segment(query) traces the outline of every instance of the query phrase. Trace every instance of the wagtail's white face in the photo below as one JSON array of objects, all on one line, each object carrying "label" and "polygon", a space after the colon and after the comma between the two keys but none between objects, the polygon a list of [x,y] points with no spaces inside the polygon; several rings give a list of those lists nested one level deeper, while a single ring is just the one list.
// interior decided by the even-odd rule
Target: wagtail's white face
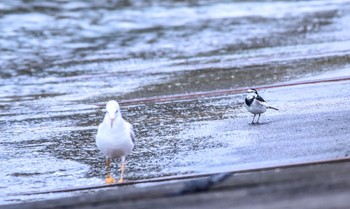
[{"label": "wagtail's white face", "polygon": [[247,93],[253,93],[257,94],[257,93],[256,89],[249,89],[248,88]]},{"label": "wagtail's white face", "polygon": [[248,89],[247,92],[248,93],[247,98],[252,98],[258,95],[257,91],[254,89]]},{"label": "wagtail's white face", "polygon": [[118,116],[120,108],[118,103],[116,101],[112,100],[108,102],[106,106],[107,113],[110,121],[111,127],[113,127],[113,123],[117,116]]}]

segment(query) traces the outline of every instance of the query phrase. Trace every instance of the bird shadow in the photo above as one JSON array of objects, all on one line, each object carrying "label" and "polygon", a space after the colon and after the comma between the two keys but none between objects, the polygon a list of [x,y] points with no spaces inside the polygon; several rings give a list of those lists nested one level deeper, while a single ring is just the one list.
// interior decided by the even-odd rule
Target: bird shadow
[{"label": "bird shadow", "polygon": [[255,123],[248,123],[248,125],[254,126],[267,125],[272,123],[269,121],[265,122],[261,122]]}]

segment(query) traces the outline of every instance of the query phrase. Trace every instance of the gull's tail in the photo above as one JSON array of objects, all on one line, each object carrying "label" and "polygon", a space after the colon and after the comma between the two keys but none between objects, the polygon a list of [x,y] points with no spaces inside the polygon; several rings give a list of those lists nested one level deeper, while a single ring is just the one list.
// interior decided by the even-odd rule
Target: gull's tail
[{"label": "gull's tail", "polygon": [[275,110],[279,110],[280,109],[270,106],[267,108]]}]

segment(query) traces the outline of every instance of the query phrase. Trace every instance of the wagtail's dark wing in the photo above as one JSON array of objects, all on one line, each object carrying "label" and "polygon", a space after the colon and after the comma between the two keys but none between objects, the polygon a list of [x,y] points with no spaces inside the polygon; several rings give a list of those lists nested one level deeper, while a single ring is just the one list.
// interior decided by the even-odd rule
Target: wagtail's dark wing
[{"label": "wagtail's dark wing", "polygon": [[256,101],[257,100],[261,102],[267,102],[259,95],[257,95],[256,97]]}]

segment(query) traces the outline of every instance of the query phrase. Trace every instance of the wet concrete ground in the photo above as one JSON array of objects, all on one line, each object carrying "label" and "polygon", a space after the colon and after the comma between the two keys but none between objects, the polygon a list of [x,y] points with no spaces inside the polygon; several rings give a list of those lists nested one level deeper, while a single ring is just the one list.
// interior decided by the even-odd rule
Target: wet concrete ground
[{"label": "wet concrete ground", "polygon": [[[153,144],[148,143],[146,138],[139,141],[139,146],[145,146],[149,148],[151,156],[155,154],[161,155],[167,152],[170,159],[162,158],[168,165],[157,172],[156,168],[157,162],[152,165],[153,172],[147,176],[162,176],[162,173],[167,174],[205,173],[220,172],[228,172],[233,170],[309,161],[333,159],[347,157],[350,153],[348,145],[350,141],[349,121],[350,117],[350,108],[347,101],[350,101],[350,81],[345,81],[299,85],[261,90],[260,94],[272,105],[279,107],[279,111],[269,110],[261,116],[260,124],[254,125],[250,124],[253,115],[246,112],[241,105],[232,107],[230,111],[222,111],[222,117],[211,118],[204,113],[197,113],[194,117],[202,117],[202,120],[189,121],[172,121],[160,127],[170,127],[175,124],[173,135],[167,136],[174,144],[166,146],[157,143]],[[200,99],[202,107],[208,107],[220,105],[226,106],[232,102],[242,101],[245,94],[240,94]],[[184,106],[197,103],[198,99],[192,100],[172,102],[157,105],[165,105],[170,104],[175,110]],[[37,199],[48,198],[46,195],[23,196],[12,196],[12,198]],[[137,164],[135,155],[141,154],[137,150],[130,158],[130,164]],[[185,108],[179,109],[183,112],[193,113],[190,105]],[[82,192],[58,194],[62,196],[78,195]],[[136,171],[129,167],[128,172],[136,173],[148,172],[143,170]],[[60,197],[53,194],[51,198]],[[189,139],[192,143],[186,143]]]},{"label": "wet concrete ground", "polygon": [[[349,128],[350,112],[349,101],[350,81],[341,82],[306,85],[270,89],[261,91],[261,95],[272,105],[279,107],[279,111],[269,110],[261,116],[260,125],[251,125],[252,114],[246,112],[242,107],[238,109],[238,113],[233,113],[228,119],[192,123],[179,134],[182,139],[193,140],[200,139],[210,143],[222,143],[222,150],[218,149],[208,150],[204,152],[194,150],[184,158],[178,160],[190,164],[198,164],[192,159],[199,159],[203,164],[202,171],[211,172],[214,167],[218,171],[226,171],[239,167],[243,168],[247,167],[314,160],[333,159],[348,156],[350,152],[348,145],[350,141],[350,132]],[[181,168],[186,169],[187,165]]]},{"label": "wet concrete ground", "polygon": [[[5,0],[0,3],[0,160],[0,204],[61,197],[69,194],[22,197],[10,195],[16,193],[102,184],[105,173],[103,155],[97,150],[94,139],[97,127],[103,116],[103,104],[110,99],[125,100],[147,97],[200,92],[288,82],[302,78],[313,79],[315,75],[326,73],[330,76],[339,76],[334,71],[341,69],[348,74],[350,47],[349,40],[350,0],[322,1],[226,1],[222,2],[201,0],[195,1],[141,1],[137,0],[119,1],[80,1],[64,2],[57,0],[47,1]],[[134,125],[138,139],[136,148],[128,160],[126,177],[131,180],[225,170],[282,162],[342,156],[348,153],[342,142],[325,146],[303,141],[295,136],[294,143],[281,139],[264,138],[261,133],[273,137],[285,137],[273,131],[277,127],[281,129],[293,125],[291,132],[302,133],[306,130],[288,120],[302,116],[315,117],[314,125],[328,126],[327,121],[319,120],[323,116],[310,112],[300,112],[314,110],[314,103],[295,102],[296,97],[274,97],[279,90],[270,89],[261,92],[265,99],[282,109],[278,112],[269,112],[261,118],[262,124],[258,126],[249,126],[251,116],[242,109],[243,94],[198,98],[192,100],[149,103],[122,104],[122,115]],[[292,101],[290,110],[284,109],[285,101]],[[307,132],[311,138],[318,131],[315,127],[312,132]],[[113,166],[113,173],[118,173],[118,166]],[[334,115],[329,113],[329,117],[336,122]],[[302,104],[311,108],[304,110]],[[340,108],[333,111],[340,114]]]},{"label": "wet concrete ground", "polygon": [[[178,140],[189,140],[198,141],[192,147],[188,147],[191,151],[177,153],[172,161],[173,165],[169,165],[170,173],[173,168],[176,173],[179,169],[184,172],[196,170],[202,172],[227,172],[233,170],[299,162],[342,158],[349,156],[350,130],[349,132],[350,108],[348,102],[350,98],[350,80],[344,81],[302,85],[274,88],[260,91],[260,93],[270,104],[280,108],[279,112],[270,110],[261,116],[261,123],[257,125],[250,124],[252,117],[241,106],[233,113],[229,111],[227,117],[220,119],[189,122],[183,125],[183,129],[177,134]],[[215,98],[211,101],[206,98],[207,103],[224,103],[237,97],[241,97],[245,95],[233,95]],[[298,172],[298,181],[304,178],[309,178],[320,167],[316,167]],[[287,192],[283,197],[284,201],[278,203],[270,201],[271,206],[282,204],[287,205],[292,204],[289,197],[299,197]],[[310,189],[307,184],[292,184],[292,191],[301,191]],[[262,200],[266,198],[271,199],[278,197],[277,193],[271,193],[268,197],[262,193],[255,198]],[[269,177],[265,181],[273,181],[280,178],[282,174],[277,173]],[[136,188],[126,188],[132,195],[139,190],[137,185]],[[317,205],[321,200],[309,195],[311,201]],[[95,197],[99,197],[102,201],[101,192],[97,192],[90,198],[89,202]],[[251,181],[261,181],[259,175],[254,174]],[[161,202],[147,202],[147,206],[155,206]],[[311,189],[323,193],[323,189],[317,190],[315,182]],[[239,204],[249,207],[249,203],[241,200]],[[308,201],[308,196],[303,196],[300,202]],[[62,205],[59,200],[48,204]],[[178,187],[164,184],[171,190]],[[184,208],[190,206],[192,201],[188,201],[190,205],[182,204]],[[25,207],[24,205],[8,207],[13,208]],[[110,208],[122,203],[117,201]],[[210,144],[216,144],[211,151]],[[132,206],[140,205],[134,201]],[[201,146],[205,146],[205,151],[201,150]],[[95,206],[103,203],[94,202]],[[337,173],[328,175],[334,176],[339,175]],[[218,145],[219,142],[222,147],[221,151]],[[147,191],[147,186],[141,189]],[[156,191],[151,186],[150,191]],[[26,206],[35,206],[35,204],[30,204]],[[339,198],[344,197],[342,192]],[[334,173],[330,170],[323,171]],[[83,195],[79,200],[84,200]],[[336,195],[331,197],[337,199]],[[182,101],[186,103],[190,101]]]}]

